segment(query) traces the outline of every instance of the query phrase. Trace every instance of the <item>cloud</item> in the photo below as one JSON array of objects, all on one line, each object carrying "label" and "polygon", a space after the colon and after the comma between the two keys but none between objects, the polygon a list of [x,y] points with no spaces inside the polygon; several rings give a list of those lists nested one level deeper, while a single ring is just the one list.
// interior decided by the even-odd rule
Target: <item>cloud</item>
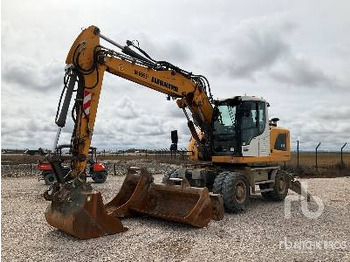
[{"label": "cloud", "polygon": [[330,88],[337,86],[338,84],[337,80],[333,77],[327,75],[324,71],[313,64],[308,59],[300,57],[289,57],[289,59],[284,62],[284,70],[277,70],[270,73],[270,76],[275,80],[282,83],[287,84],[293,85],[299,87],[314,88],[318,87],[323,86]]},{"label": "cloud", "polygon": [[276,62],[289,55],[290,51],[290,46],[285,38],[297,27],[293,23],[274,18],[268,19],[265,17],[258,19],[245,21],[240,24],[226,36],[222,39],[220,43],[223,47],[224,52],[221,53],[221,58],[214,58],[213,66],[217,67],[214,71],[228,74],[232,77],[252,80],[258,72],[264,71],[272,67]]},{"label": "cloud", "polygon": [[230,51],[237,56],[231,59],[232,64],[227,65],[230,74],[243,78],[249,78],[253,77],[255,73],[268,68],[272,66],[276,61],[289,52],[289,47],[282,39],[271,32],[259,32],[252,30],[245,35],[241,38],[239,43]]},{"label": "cloud", "polygon": [[259,78],[261,83],[261,79],[299,88],[316,88],[321,87],[346,89],[349,85],[349,77],[344,77],[345,81],[341,81],[338,73],[321,66],[315,62],[313,57],[303,53],[292,45],[293,36],[298,34],[302,29],[300,25],[282,16],[275,16],[244,20],[225,35],[221,40],[222,51],[220,57],[217,56],[212,58],[211,67],[212,71],[220,75],[223,75],[236,81],[241,80],[255,81]]},{"label": "cloud", "polygon": [[[349,117],[350,109],[348,106],[341,106],[337,107],[333,106],[331,102],[323,102],[319,104],[312,104],[309,110],[303,112],[295,113],[294,116],[285,121],[283,125],[291,131],[292,141],[292,147],[296,148],[296,140],[299,140],[303,144],[302,150],[313,150],[319,142],[322,142],[322,150],[339,150],[338,146],[350,141],[349,133],[350,127]],[[327,108],[327,111],[326,111],[322,108]],[[301,103],[305,103],[304,101],[300,101]]]},{"label": "cloud", "polygon": [[120,117],[124,119],[133,119],[138,118],[141,112],[139,110],[134,102],[128,97],[124,96],[114,105],[113,112],[115,115]]},{"label": "cloud", "polygon": [[43,92],[51,91],[59,87],[63,86],[63,77],[64,73],[63,66],[57,61],[52,61],[47,64],[40,65],[35,61],[29,58],[23,57],[18,57],[12,61],[3,64],[2,69],[2,81],[9,85],[13,85],[19,88],[28,90],[28,89],[40,92],[45,91]]},{"label": "cloud", "polygon": [[[96,9],[91,1],[84,2],[86,9],[77,13],[75,8],[83,2],[77,2],[72,5],[61,5],[39,0],[36,5],[15,0],[5,2],[2,19],[2,140],[2,147],[51,147],[56,128],[54,118],[58,99],[63,85],[64,59],[72,43],[82,27],[87,26],[86,17],[94,17],[90,22],[100,27],[102,33],[123,45],[126,39],[139,39],[140,46],[156,59],[168,61],[189,71],[205,75],[211,81],[214,97],[228,97],[245,93],[264,96],[271,104],[271,116],[280,116],[282,125],[290,129],[294,141],[299,137],[303,142],[309,141],[311,149],[318,140],[341,141],[349,139],[347,108],[335,109],[348,103],[350,79],[346,70],[349,64],[347,48],[350,35],[344,33],[349,21],[345,6],[334,5],[317,2],[318,9],[300,2],[287,5],[281,2],[271,1],[267,3],[244,1],[192,1],[174,5],[165,1],[156,4],[143,1],[125,1],[119,5],[111,5],[106,9]],[[106,73],[104,80],[93,142],[95,146],[107,148],[125,148],[129,147],[168,148],[171,129],[179,130],[180,143],[186,146],[189,136],[186,119],[176,105],[166,102],[164,95]],[[69,142],[73,123],[69,122],[62,134],[62,142]],[[69,20],[61,19],[71,13]],[[182,14],[169,18],[172,13]],[[324,20],[325,12],[330,15]]]},{"label": "cloud", "polygon": [[131,40],[137,40],[133,42],[146,52],[150,56],[155,60],[160,61],[166,61],[177,64],[183,64],[187,61],[192,57],[191,46],[182,41],[178,37],[174,37],[170,35],[151,35],[144,33],[134,32],[130,34],[133,35],[135,39],[128,39]]}]

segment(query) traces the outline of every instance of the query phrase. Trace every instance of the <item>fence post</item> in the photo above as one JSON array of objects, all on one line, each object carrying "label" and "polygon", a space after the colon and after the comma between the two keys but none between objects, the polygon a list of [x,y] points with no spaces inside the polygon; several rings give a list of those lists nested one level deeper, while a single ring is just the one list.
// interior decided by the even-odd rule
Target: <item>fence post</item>
[{"label": "fence post", "polygon": [[301,148],[299,148],[300,144],[300,142],[301,141],[297,140],[297,168],[299,171],[300,163],[300,153],[299,149]]},{"label": "fence post", "polygon": [[30,164],[31,176],[33,175],[33,164],[32,163]]},{"label": "fence post", "polygon": [[343,150],[347,144],[346,142],[341,148],[341,167],[342,167],[346,166],[344,165],[343,156]]},{"label": "fence post", "polygon": [[320,147],[321,143],[320,141],[316,148],[316,170],[318,170],[318,148]]}]

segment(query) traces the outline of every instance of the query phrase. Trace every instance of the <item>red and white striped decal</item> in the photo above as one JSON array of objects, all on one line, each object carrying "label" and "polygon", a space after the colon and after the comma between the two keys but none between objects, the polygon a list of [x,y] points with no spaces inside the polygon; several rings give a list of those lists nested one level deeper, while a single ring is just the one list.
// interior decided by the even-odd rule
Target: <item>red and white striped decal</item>
[{"label": "red and white striped decal", "polygon": [[83,109],[85,113],[85,116],[88,117],[90,112],[91,98],[91,92],[86,90],[84,91],[83,108]]}]

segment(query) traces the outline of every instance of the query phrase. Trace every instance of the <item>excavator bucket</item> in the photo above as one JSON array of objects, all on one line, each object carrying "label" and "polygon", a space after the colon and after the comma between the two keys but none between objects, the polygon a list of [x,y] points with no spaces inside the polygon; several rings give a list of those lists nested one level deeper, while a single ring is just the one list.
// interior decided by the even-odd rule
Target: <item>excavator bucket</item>
[{"label": "excavator bucket", "polygon": [[102,236],[126,231],[128,229],[124,227],[119,219],[106,213],[101,195],[99,192],[92,192],[86,183],[83,187],[72,187],[72,185],[66,184],[58,191],[53,195],[51,204],[48,207],[45,213],[46,220],[50,225],[76,237],[82,239],[94,238]]},{"label": "excavator bucket", "polygon": [[172,185],[152,184],[146,194],[142,195],[137,203],[130,208],[137,213],[145,214],[163,219],[184,223],[197,227],[206,227],[212,218],[212,207],[208,189],[204,188],[191,188],[186,180],[182,180],[181,185]]},{"label": "excavator bucket", "polygon": [[153,181],[152,175],[148,173],[145,169],[141,169],[142,173],[140,174],[138,173],[139,169],[137,168],[129,168],[126,176],[119,192],[110,202],[105,205],[106,212],[110,215],[121,218],[126,217],[131,217],[137,214],[130,209],[132,205],[139,200],[140,196],[146,194],[148,189],[150,185]]},{"label": "excavator bucket", "polygon": [[167,220],[179,222],[191,225],[197,227],[203,227],[207,226],[211,219],[221,220],[223,216],[223,206],[221,196],[217,195],[210,195],[207,188],[197,188],[191,187],[186,179],[181,180],[181,185],[175,185],[171,179],[166,185],[153,183],[153,177],[147,170],[142,168],[139,176],[135,170],[129,170],[119,193],[111,202],[106,205],[106,210],[108,214],[119,217],[126,217],[135,214],[140,214],[147,215]]},{"label": "excavator bucket", "polygon": [[153,177],[146,169],[141,168],[140,173],[135,169],[129,169],[127,175],[119,192],[115,198],[107,204],[103,205],[101,194],[97,192],[92,192],[92,188],[86,183],[81,186],[73,186],[73,184],[66,184],[53,195],[51,199],[51,203],[45,213],[46,220],[51,225],[69,234],[82,239],[93,238],[126,231],[127,230],[118,218],[129,217],[140,214],[183,223],[198,227],[203,227],[207,226],[211,219],[219,220],[223,219],[224,211],[222,199],[220,195],[210,194],[207,188],[197,188],[191,187],[186,179],[181,180],[181,185],[176,185],[174,179],[165,184],[157,184],[153,183]]}]

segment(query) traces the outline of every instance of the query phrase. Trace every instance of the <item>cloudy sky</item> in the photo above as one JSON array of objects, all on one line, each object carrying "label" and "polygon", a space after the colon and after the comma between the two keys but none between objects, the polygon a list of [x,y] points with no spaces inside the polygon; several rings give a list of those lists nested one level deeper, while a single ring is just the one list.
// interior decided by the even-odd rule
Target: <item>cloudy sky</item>
[{"label": "cloudy sky", "polygon": [[[99,27],[102,33],[119,43],[124,44],[127,39],[139,41],[141,47],[157,60],[166,60],[195,73],[204,75],[209,79],[215,99],[245,94],[261,96],[270,102],[270,117],[280,117],[280,126],[291,129],[293,148],[299,139],[303,149],[313,148],[321,140],[323,149],[338,149],[346,142],[350,142],[350,70],[350,1],[330,1],[267,1],[219,0],[213,1],[193,0],[161,1],[149,0],[115,1],[3,0],[1,15],[1,136],[2,148],[52,148],[56,130],[54,120],[59,96],[62,89],[66,54],[81,28],[94,24]],[[170,144],[170,130],[179,129],[180,147],[186,146],[189,136],[184,116],[173,101],[167,101],[164,95],[111,75],[106,74],[94,134],[93,145],[104,149],[139,148],[168,148]],[[72,123],[68,123],[61,138],[60,143],[69,142]]]}]

